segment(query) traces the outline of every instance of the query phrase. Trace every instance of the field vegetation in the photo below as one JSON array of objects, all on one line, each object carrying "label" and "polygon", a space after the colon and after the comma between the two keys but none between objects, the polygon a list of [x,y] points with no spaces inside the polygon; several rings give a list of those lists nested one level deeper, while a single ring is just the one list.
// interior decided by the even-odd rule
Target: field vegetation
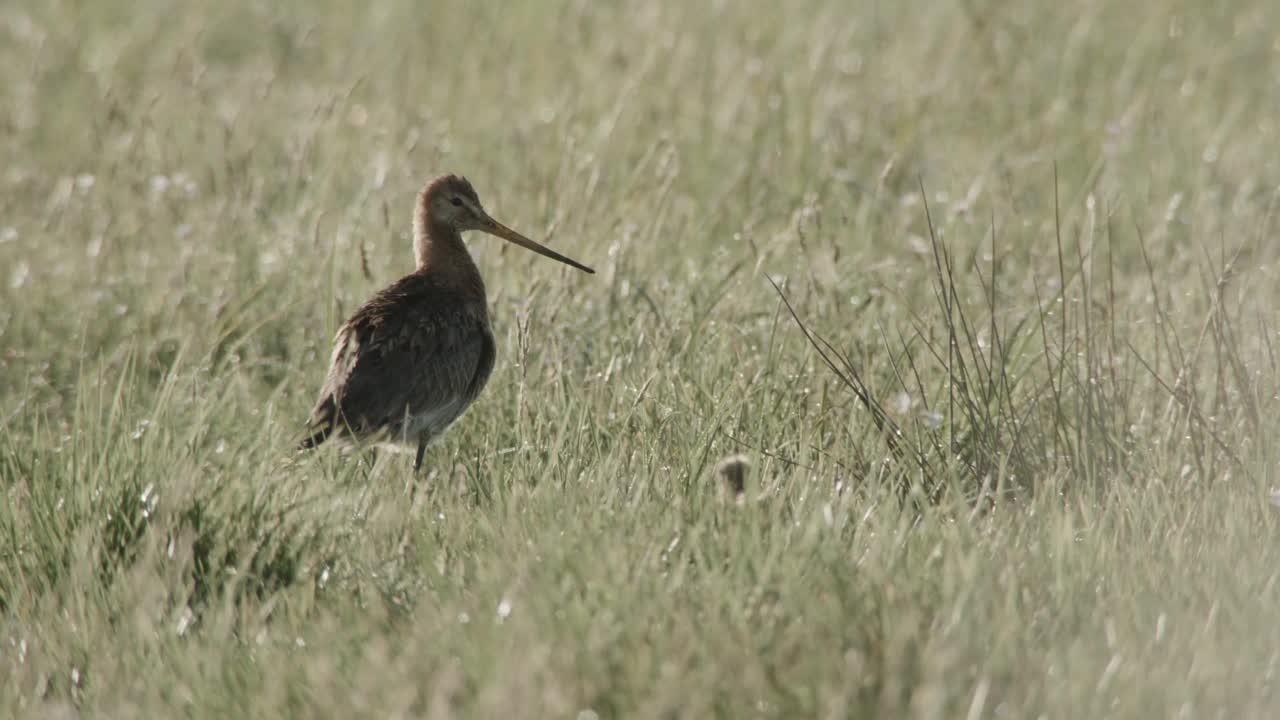
[{"label": "field vegetation", "polygon": [[[23,717],[560,717],[1265,718],[1280,716],[1280,547],[1271,490],[1277,482],[1280,141],[1280,5],[1270,0],[1125,2],[1026,0],[625,3],[600,0],[136,3],[20,0],[0,6],[0,715]],[[340,322],[373,292],[411,269],[410,209],[421,184],[445,171],[467,175],[494,217],[598,269],[590,277],[481,235],[468,239],[487,283],[500,357],[489,387],[413,478],[410,456],[294,452]],[[734,453],[751,461],[741,502],[721,490],[712,468]]]}]

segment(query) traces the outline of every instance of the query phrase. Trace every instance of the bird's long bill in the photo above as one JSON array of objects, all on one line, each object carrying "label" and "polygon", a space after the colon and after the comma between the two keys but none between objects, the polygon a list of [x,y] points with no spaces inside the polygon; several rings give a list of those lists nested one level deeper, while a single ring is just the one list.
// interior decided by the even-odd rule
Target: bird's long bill
[{"label": "bird's long bill", "polygon": [[593,269],[554,251],[526,237],[491,218],[487,218],[483,230],[489,233],[544,256],[554,259],[588,273],[594,273]]}]

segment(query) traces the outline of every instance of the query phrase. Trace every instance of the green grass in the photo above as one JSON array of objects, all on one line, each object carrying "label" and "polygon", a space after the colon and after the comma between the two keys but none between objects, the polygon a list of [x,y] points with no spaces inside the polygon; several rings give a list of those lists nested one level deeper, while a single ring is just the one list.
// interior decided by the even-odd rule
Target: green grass
[{"label": "green grass", "polygon": [[[85,717],[557,717],[1268,718],[1280,714],[1280,547],[1269,489],[1278,484],[1277,202],[1280,198],[1280,6],[1268,0],[1122,3],[1004,0],[768,3],[378,2],[16,3],[0,10],[0,716],[78,711]],[[598,269],[589,277],[480,236],[469,240],[489,287],[500,361],[482,398],[430,455],[413,507],[409,456],[293,455],[337,326],[367,295],[410,269],[409,210],[421,183],[444,171],[467,174],[495,217]],[[736,451],[753,460],[744,505],[720,503],[711,467]]]}]

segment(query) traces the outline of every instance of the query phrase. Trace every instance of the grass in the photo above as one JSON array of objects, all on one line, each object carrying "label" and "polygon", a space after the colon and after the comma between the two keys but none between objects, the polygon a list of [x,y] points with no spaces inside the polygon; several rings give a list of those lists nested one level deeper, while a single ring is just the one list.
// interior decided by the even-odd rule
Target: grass
[{"label": "grass", "polygon": [[[339,3],[17,3],[0,12],[0,715],[160,717],[1273,717],[1280,708],[1280,548],[1269,490],[1277,483],[1276,232],[1280,6],[1268,3],[969,1],[957,3],[432,3],[377,0],[365,8]],[[447,170],[467,174],[495,217],[598,269],[588,277],[484,238],[470,239],[491,295],[500,362],[482,398],[428,458],[429,470],[411,508],[410,458],[293,454],[338,323],[372,292],[408,270],[411,198],[424,181]],[[743,504],[721,502],[712,467],[735,452],[752,460]]]}]

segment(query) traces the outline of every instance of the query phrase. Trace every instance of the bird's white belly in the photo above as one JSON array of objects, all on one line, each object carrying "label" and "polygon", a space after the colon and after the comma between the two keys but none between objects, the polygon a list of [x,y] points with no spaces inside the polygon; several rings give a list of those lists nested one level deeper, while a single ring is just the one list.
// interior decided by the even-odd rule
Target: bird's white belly
[{"label": "bird's white belly", "polygon": [[425,434],[429,446],[441,438],[448,427],[462,414],[467,404],[459,398],[441,404],[422,412],[407,414],[398,429],[392,432],[389,438],[378,444],[386,449],[393,449],[404,452],[416,451],[419,439]]}]

